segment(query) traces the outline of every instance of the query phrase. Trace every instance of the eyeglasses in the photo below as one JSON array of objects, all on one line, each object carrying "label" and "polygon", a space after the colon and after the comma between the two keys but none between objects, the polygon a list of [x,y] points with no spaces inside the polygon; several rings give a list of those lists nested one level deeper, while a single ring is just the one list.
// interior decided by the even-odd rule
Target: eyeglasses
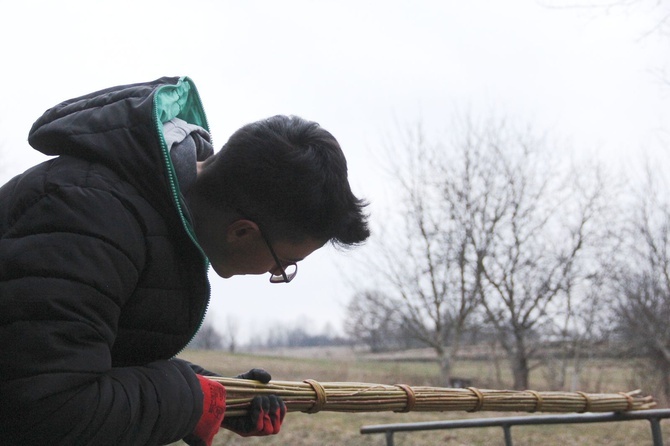
[{"label": "eyeglasses", "polygon": [[265,242],[278,268],[281,272],[281,274],[276,274],[271,271],[270,283],[288,283],[296,277],[297,273],[297,264],[294,262],[282,262],[276,254],[269,240],[263,231],[259,227],[259,231]]}]

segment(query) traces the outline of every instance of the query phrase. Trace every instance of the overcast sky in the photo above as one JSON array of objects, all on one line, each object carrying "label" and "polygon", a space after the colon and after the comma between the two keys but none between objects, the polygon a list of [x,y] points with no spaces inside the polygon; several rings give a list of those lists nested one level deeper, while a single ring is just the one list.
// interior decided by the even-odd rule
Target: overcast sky
[{"label": "overcast sky", "polygon": [[[372,226],[380,226],[390,180],[377,169],[375,157],[397,127],[421,121],[429,132],[448,133],[449,117],[460,110],[485,117],[491,110],[567,141],[572,150],[597,153],[605,159],[626,165],[639,158],[642,151],[659,151],[670,142],[668,71],[663,84],[662,70],[670,70],[670,37],[667,30],[653,31],[668,7],[653,0],[636,2],[628,7],[599,8],[567,7],[568,1],[333,0],[231,1],[222,0],[160,1],[12,1],[0,0],[3,9],[1,82],[4,96],[0,104],[0,179],[4,180],[45,158],[26,143],[28,129],[44,110],[66,99],[114,85],[152,80],[165,75],[186,75],[195,80],[207,113],[215,145],[219,148],[233,131],[249,122],[276,114],[295,114],[320,123],[338,138],[349,161],[351,183],[356,193],[371,200]],[[339,329],[344,307],[354,291],[348,281],[367,248],[344,253],[326,247],[301,263],[298,277],[290,284],[271,285],[265,275],[224,280],[212,275],[211,321],[221,328],[229,316],[237,318],[244,336],[274,324],[311,320],[314,331],[330,322]]]}]

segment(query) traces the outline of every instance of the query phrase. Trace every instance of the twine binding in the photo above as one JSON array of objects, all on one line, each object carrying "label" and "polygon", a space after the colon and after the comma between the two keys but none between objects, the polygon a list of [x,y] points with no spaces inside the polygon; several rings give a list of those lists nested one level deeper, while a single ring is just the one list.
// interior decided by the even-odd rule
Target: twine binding
[{"label": "twine binding", "polygon": [[585,393],[580,391],[575,392],[580,395],[584,398],[585,402],[585,406],[582,412],[590,412],[591,410],[591,400],[588,394]]},{"label": "twine binding", "polygon": [[327,396],[325,390],[321,384],[315,380],[311,379],[307,379],[302,381],[310,385],[315,392],[316,395],[315,402],[308,410],[304,411],[306,413],[313,414],[318,412],[322,410],[325,405],[327,401]]},{"label": "twine binding", "polygon": [[532,390],[528,390],[526,391],[530,393],[535,397],[536,401],[534,408],[531,412],[537,412],[541,410],[543,402],[543,400],[541,396],[537,391]]},{"label": "twine binding", "polygon": [[634,402],[633,398],[630,394],[623,392],[619,392],[619,394],[625,397],[627,401],[627,406],[626,411],[630,411],[633,407],[634,406]]},{"label": "twine binding", "polygon": [[414,409],[416,402],[416,396],[414,390],[409,386],[405,384],[396,384],[396,386],[402,389],[406,393],[407,397],[407,401],[406,405],[403,409],[394,411],[396,412],[401,413],[409,412]]},{"label": "twine binding", "polygon": [[467,389],[471,391],[477,397],[477,401],[475,407],[472,409],[467,412],[475,412],[480,411],[484,403],[484,396],[480,390],[474,387],[467,387]]}]

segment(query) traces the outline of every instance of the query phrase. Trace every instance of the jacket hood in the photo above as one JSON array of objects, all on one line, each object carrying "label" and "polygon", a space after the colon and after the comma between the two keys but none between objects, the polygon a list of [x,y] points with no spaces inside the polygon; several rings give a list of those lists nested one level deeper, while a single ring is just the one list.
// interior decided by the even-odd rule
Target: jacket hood
[{"label": "jacket hood", "polygon": [[164,77],[150,82],[116,86],[65,101],[47,110],[33,125],[29,134],[29,145],[47,155],[68,155],[106,165],[144,194],[149,201],[164,209],[175,208],[180,211],[179,187],[163,132],[163,123],[178,118],[210,131],[201,101],[194,83],[189,77]]}]

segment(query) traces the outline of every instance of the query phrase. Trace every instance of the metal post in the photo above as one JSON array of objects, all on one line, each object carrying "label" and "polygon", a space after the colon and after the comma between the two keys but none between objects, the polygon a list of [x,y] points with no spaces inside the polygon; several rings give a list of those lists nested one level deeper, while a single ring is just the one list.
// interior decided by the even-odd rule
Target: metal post
[{"label": "metal post", "polygon": [[662,432],[660,426],[660,422],[659,418],[650,418],[649,421],[651,425],[652,437],[654,446],[663,446]]},{"label": "metal post", "polygon": [[394,431],[390,430],[388,430],[385,432],[386,440],[386,445],[389,446],[394,446]]},{"label": "metal post", "polygon": [[502,426],[504,433],[505,442],[505,446],[513,446],[512,438],[511,433],[511,425],[507,424],[503,424]]}]

